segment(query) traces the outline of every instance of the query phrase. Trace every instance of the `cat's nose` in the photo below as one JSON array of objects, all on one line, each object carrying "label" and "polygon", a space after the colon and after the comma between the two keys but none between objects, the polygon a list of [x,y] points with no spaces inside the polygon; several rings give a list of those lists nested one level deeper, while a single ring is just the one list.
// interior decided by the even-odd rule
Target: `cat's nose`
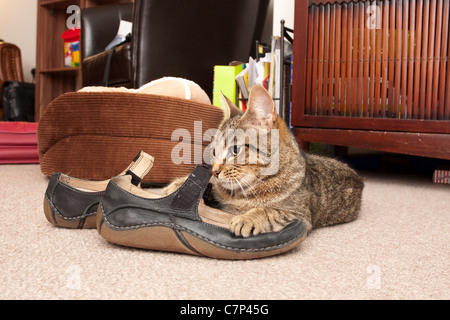
[{"label": "cat's nose", "polygon": [[221,167],[219,163],[215,162],[214,162],[212,166],[212,172],[215,177],[218,178],[218,177],[221,172],[220,167]]}]

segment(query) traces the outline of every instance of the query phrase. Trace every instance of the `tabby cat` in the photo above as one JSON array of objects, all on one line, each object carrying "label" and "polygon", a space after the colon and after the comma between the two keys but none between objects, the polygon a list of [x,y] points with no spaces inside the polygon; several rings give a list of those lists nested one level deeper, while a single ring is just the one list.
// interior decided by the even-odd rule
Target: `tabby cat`
[{"label": "tabby cat", "polygon": [[[295,219],[300,218],[306,225],[309,233],[310,229],[352,221],[357,218],[361,205],[363,182],[356,172],[343,163],[333,159],[305,153],[299,147],[297,142],[285,123],[276,113],[273,101],[267,91],[261,85],[256,85],[251,90],[247,109],[245,114],[223,95],[224,118],[211,144],[212,153],[211,158],[213,175],[211,179],[213,196],[219,203],[222,209],[235,214],[231,223],[231,229],[236,235],[245,237],[271,231],[278,231]],[[169,194],[179,187],[186,178],[180,178],[168,186],[163,192]],[[245,134],[248,132],[255,132],[258,134]]]}]

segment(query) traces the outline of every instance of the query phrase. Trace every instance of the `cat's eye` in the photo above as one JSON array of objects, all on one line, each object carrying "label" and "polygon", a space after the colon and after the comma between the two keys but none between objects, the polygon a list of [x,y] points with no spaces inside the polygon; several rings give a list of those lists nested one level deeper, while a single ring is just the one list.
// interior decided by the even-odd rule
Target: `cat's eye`
[{"label": "cat's eye", "polygon": [[241,147],[236,145],[233,145],[235,146],[229,148],[229,154],[233,154],[231,155],[236,156],[239,154]]}]

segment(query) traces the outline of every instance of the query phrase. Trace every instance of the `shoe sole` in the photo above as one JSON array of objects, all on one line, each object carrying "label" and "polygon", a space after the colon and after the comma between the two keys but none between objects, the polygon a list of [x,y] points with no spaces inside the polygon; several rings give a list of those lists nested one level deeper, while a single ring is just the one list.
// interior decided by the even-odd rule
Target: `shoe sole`
[{"label": "shoe sole", "polygon": [[229,259],[233,260],[246,259],[257,259],[280,254],[291,250],[298,246],[306,237],[306,232],[298,238],[288,243],[284,246],[266,250],[242,250],[229,248],[200,239],[188,232],[180,230],[173,229],[167,226],[153,226],[134,229],[118,230],[111,229],[102,219],[102,214],[100,205],[97,212],[97,229],[100,235],[107,241],[118,245],[137,248],[182,253],[219,259]]},{"label": "shoe sole", "polygon": [[44,204],[43,202],[44,212],[45,216],[50,223],[55,226],[66,228],[75,229],[96,229],[96,214],[91,215],[80,219],[64,219],[59,216],[52,208],[47,198],[44,196]]}]

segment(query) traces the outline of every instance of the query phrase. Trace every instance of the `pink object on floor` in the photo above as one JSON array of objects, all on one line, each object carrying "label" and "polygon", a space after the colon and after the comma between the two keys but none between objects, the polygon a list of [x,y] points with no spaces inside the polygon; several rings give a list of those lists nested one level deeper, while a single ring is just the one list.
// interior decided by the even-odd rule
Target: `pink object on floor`
[{"label": "pink object on floor", "polygon": [[0,164],[27,163],[39,163],[39,161],[36,132],[38,123],[36,122],[0,122]]},{"label": "pink object on floor", "polygon": [[433,181],[434,183],[445,184],[450,184],[450,170],[435,170],[433,176]]}]

